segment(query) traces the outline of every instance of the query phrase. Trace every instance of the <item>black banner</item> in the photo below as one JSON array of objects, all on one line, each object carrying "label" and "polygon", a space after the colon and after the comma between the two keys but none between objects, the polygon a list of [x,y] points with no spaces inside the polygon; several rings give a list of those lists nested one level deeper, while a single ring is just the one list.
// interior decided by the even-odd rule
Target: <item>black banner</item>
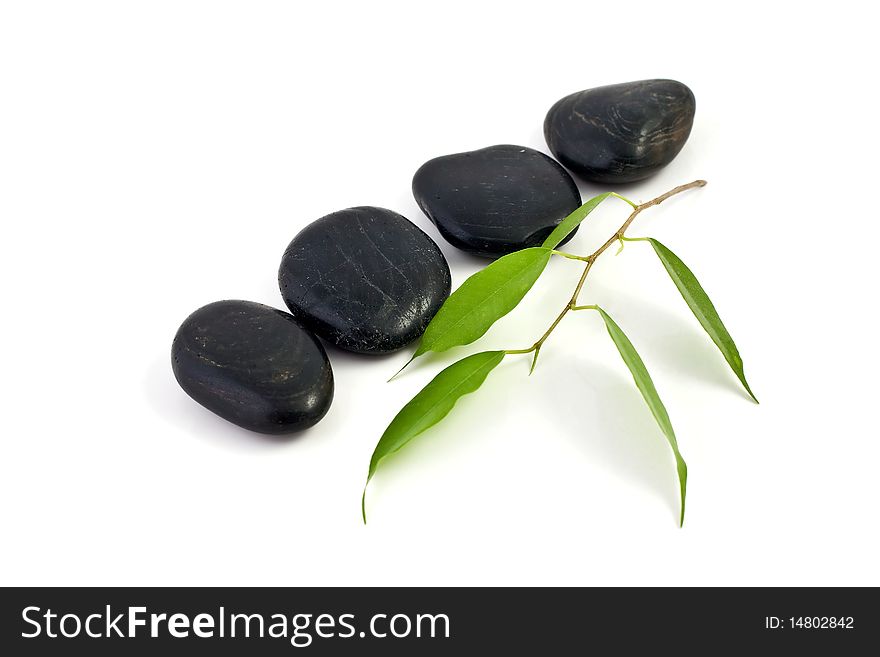
[{"label": "black banner", "polygon": [[655,650],[680,654],[714,654],[719,651],[762,649],[846,655],[876,650],[880,636],[880,608],[875,589],[810,588],[766,589],[745,588],[603,589],[496,588],[492,589],[433,588],[15,588],[2,590],[0,649],[4,655],[195,655],[291,655],[301,653],[316,655],[376,654],[391,655],[446,655],[462,649],[487,649],[525,654],[567,654],[597,650],[602,654],[628,654],[652,645]]}]

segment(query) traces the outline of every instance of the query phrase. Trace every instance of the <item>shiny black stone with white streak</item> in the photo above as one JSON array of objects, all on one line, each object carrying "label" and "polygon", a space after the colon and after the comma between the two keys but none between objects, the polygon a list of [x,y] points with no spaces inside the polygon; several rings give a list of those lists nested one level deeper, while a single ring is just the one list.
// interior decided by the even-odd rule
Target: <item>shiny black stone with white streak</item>
[{"label": "shiny black stone with white streak", "polygon": [[628,183],[646,178],[671,162],[683,147],[691,131],[695,113],[695,98],[690,89],[682,83],[671,80],[646,80],[595,88],[572,94],[560,100],[549,110],[544,123],[544,134],[550,150],[563,165],[587,180],[599,183]]},{"label": "shiny black stone with white streak", "polygon": [[172,345],[172,368],[181,387],[195,400],[224,419],[244,428],[267,434],[284,434],[307,428],[318,422],[328,410],[333,399],[334,383],[330,363],[320,342],[285,312],[250,301],[219,301],[205,306],[191,314],[179,328]]},{"label": "shiny black stone with white streak", "polygon": [[568,172],[550,157],[530,148],[511,145],[498,145],[474,151],[438,157],[422,165],[414,175],[412,189],[417,203],[436,226],[443,237],[456,247],[481,256],[496,257],[527,247],[539,246],[557,224],[580,205],[581,199],[577,187]]},{"label": "shiny black stone with white streak", "polygon": [[374,207],[355,207],[333,213],[310,224],[293,239],[283,256],[279,272],[279,283],[282,295],[290,311],[302,324],[333,344],[350,351],[372,354],[391,352],[403,347],[419,337],[450,293],[451,279],[448,265],[443,255],[431,238],[403,216],[386,209]]}]

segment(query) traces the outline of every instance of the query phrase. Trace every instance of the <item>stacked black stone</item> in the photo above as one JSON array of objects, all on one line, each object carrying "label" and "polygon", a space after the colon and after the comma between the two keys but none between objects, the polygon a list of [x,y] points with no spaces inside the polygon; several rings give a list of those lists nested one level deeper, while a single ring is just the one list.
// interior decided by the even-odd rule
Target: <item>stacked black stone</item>
[{"label": "stacked black stone", "polygon": [[[326,353],[316,335],[340,348],[362,354],[381,354],[397,350],[417,340],[451,292],[449,265],[434,241],[406,218],[387,209],[365,206],[338,211],[311,223],[294,238],[282,257],[278,282],[289,313],[249,301],[223,301],[210,304],[191,314],[179,328],[172,346],[172,367],[179,384],[192,398],[221,417],[249,430],[284,435],[313,426],[328,412],[334,393],[333,373]],[[492,258],[541,244],[554,227],[582,203],[577,186],[565,168],[546,155],[524,146],[500,145],[432,159],[418,169],[411,184],[416,202],[449,243],[469,253]],[[568,96],[555,103],[545,118],[544,133],[551,152],[572,172],[594,183],[628,183],[646,178],[668,164],[683,148],[693,125],[696,100],[688,87],[672,80],[649,80],[589,89]]]},{"label": "stacked black stone", "polygon": [[328,411],[333,397],[334,385],[332,369],[324,349],[314,335],[302,328],[290,314],[261,304],[247,301],[220,301],[204,306],[190,315],[178,329],[172,348],[172,368],[179,384],[196,401],[223,418],[239,426],[262,433],[281,434],[308,428],[318,422]]},{"label": "stacked black stone", "polygon": [[400,214],[379,207],[355,207],[330,214],[310,224],[293,239],[283,256],[279,272],[279,283],[284,300],[291,313],[306,327],[328,341],[344,349],[365,354],[379,354],[395,351],[416,340],[451,292],[451,276],[445,257],[431,238]]},{"label": "stacked black stone", "polygon": [[422,165],[414,175],[412,189],[417,203],[447,241],[458,248],[481,256],[496,257],[524,248],[540,245],[558,223],[581,204],[581,198],[576,185],[566,170],[550,157],[530,148],[511,145],[498,145],[475,151],[438,157]]},{"label": "stacked black stone", "polygon": [[695,98],[690,89],[682,83],[671,80],[645,80],[595,88],[575,93],[561,99],[550,108],[544,123],[544,134],[549,148],[559,161],[573,172],[589,181],[606,184],[628,183],[644,179],[668,165],[682,149],[691,131],[695,114]]},{"label": "stacked black stone", "polygon": [[249,301],[220,301],[197,310],[181,324],[172,346],[172,367],[179,384],[192,398],[221,417],[243,428],[270,434],[292,433],[313,426],[328,412],[333,396],[333,376],[329,359],[316,334],[340,348],[366,354],[380,354],[400,349],[418,338],[451,291],[451,275],[445,258],[431,238],[401,215],[380,207],[358,207],[336,212],[311,223],[293,239],[283,256],[278,277],[282,295],[292,314]]}]

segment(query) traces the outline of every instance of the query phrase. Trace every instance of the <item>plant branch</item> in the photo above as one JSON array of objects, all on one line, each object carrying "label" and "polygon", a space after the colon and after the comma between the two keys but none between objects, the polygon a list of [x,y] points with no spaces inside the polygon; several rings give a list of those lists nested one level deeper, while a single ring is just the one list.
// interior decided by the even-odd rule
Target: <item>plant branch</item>
[{"label": "plant branch", "polygon": [[637,205],[631,201],[615,193],[613,195],[630,204],[634,208],[627,219],[613,235],[601,246],[594,252],[588,256],[580,256],[556,251],[552,253],[568,258],[585,261],[586,265],[570,299],[544,333],[530,348],[515,350],[506,350],[505,354],[523,354],[535,352],[530,371],[534,370],[539,351],[543,344],[570,310],[592,309],[594,306],[578,306],[577,301],[594,262],[613,244],[617,241],[623,242],[625,232],[636,218],[643,210],[658,205],[667,199],[684,191],[705,186],[706,180],[696,180],[690,183],[678,186],[671,190],[649,201]]},{"label": "plant branch", "polygon": [[697,180],[685,185],[681,185],[652,200],[636,206],[628,218],[618,230],[598,249],[587,258],[594,261],[598,257],[617,240],[623,237],[625,232],[637,216],[645,209],[658,205],[669,198],[684,191],[695,188],[703,187],[707,184],[705,180]]}]

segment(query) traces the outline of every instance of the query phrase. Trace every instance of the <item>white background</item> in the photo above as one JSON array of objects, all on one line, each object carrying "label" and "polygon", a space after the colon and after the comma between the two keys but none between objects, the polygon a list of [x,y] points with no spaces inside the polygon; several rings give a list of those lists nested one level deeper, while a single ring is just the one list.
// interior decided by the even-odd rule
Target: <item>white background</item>
[{"label": "white background", "polygon": [[[878,270],[876,37],[873,19],[842,2],[824,11],[806,6],[556,2],[447,2],[440,3],[148,2],[6,2],[0,10],[0,219],[2,223],[2,476],[0,480],[0,580],[3,584],[252,585],[880,584],[876,318]],[[457,284],[483,264],[443,242],[410,197],[411,174],[430,157],[507,142],[546,150],[540,127],[554,100],[585,87],[664,76],[688,83],[697,97],[696,123],[686,148],[660,175],[618,191],[642,201],[698,177],[710,184],[642,214],[629,234],[657,236],[698,274],[738,344],[760,406],[749,401],[645,244],[630,244],[618,258],[610,251],[594,269],[581,300],[606,306],[638,347],[669,410],[691,472],[685,528],[676,526],[677,492],[672,456],[595,314],[570,316],[546,344],[536,374],[527,378],[527,359],[510,358],[439,426],[383,466],[369,492],[370,524],[360,523],[360,494],[373,446],[396,411],[451,358],[482,349],[527,347],[566,301],[580,267],[556,260],[525,303],[475,345],[419,364],[393,383],[384,383],[410,353],[368,359],[329,349],[337,385],[333,408],[316,428],[288,440],[273,440],[235,428],[189,400],[171,376],[169,350],[176,327],[193,309],[217,299],[240,298],[281,306],[275,272],[288,241],[314,218],[351,205],[374,204],[402,212],[440,242]],[[585,254],[611,234],[628,214],[624,203],[606,202],[567,248]],[[604,189],[582,183],[585,199]]]}]

